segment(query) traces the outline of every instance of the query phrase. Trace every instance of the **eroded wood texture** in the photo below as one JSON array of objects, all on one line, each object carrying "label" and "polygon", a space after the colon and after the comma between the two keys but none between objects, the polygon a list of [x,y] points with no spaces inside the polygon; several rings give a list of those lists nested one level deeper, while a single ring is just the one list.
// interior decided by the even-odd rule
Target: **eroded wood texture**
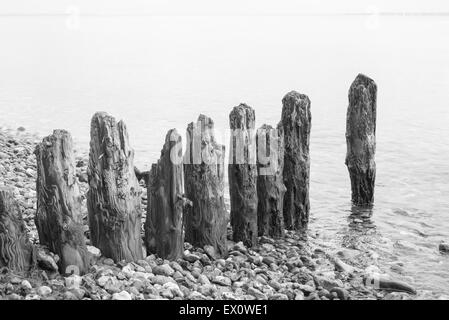
[{"label": "eroded wood texture", "polygon": [[376,119],[377,97],[377,87],[374,81],[363,74],[359,74],[352,84],[349,90],[349,104],[347,112],[346,131],[347,152],[346,161],[351,180],[352,200],[355,205],[371,205],[374,199],[374,191],[376,171],[375,157],[376,143]]},{"label": "eroded wood texture", "polygon": [[91,239],[93,245],[99,248],[104,256],[111,258],[115,261],[136,261],[143,258],[142,241],[140,233],[141,229],[141,190],[134,171],[134,150],[130,147],[126,125],[121,121],[117,123],[113,117],[103,112],[99,112],[94,115],[91,122],[91,139],[88,171],[89,189],[87,198]]},{"label": "eroded wood texture", "polygon": [[35,259],[34,250],[27,233],[25,224],[22,218],[20,208],[14,199],[12,190],[2,186],[0,189],[0,267],[6,267],[16,272],[26,272],[36,265]]},{"label": "eroded wood texture", "polygon": [[52,135],[45,137],[35,150],[37,162],[37,181],[36,185],[37,195],[37,210],[35,220],[41,244],[45,245],[60,257],[59,268],[61,273],[69,273],[72,271],[82,275],[88,270],[90,262],[90,256],[87,250],[82,226],[81,199],[76,179],[75,160],[72,148],[73,144],[71,136],[66,130],[55,130]]},{"label": "eroded wood texture", "polygon": [[251,107],[245,104],[241,104],[232,110],[229,117],[231,130],[230,155],[228,170],[231,208],[231,223],[233,231],[233,240],[236,242],[242,241],[246,246],[251,247],[257,245],[257,207],[258,203],[257,194],[257,175],[255,129],[255,112]]},{"label": "eroded wood texture", "polygon": [[284,146],[282,126],[275,128],[265,124],[257,130],[257,160],[258,175],[257,179],[258,213],[258,236],[269,236],[275,238],[282,237],[284,233],[283,204],[286,189],[283,180],[284,152]]},{"label": "eroded wood texture", "polygon": [[287,229],[299,230],[307,228],[310,208],[309,195],[310,163],[309,153],[311,122],[310,101],[308,97],[295,91],[291,91],[285,95],[282,101],[283,105],[281,121],[284,134],[284,169],[283,171],[284,183],[287,189],[284,198],[284,222]]},{"label": "eroded wood texture", "polygon": [[185,202],[183,191],[183,179],[182,142],[181,137],[174,128],[167,133],[160,159],[157,163],[152,165],[147,192],[148,203],[147,208],[147,215],[145,223],[145,243],[148,253],[155,253],[162,258],[170,260],[174,260],[182,256],[184,243],[183,228],[183,210]]},{"label": "eroded wood texture", "polygon": [[141,171],[136,167],[135,166],[134,170],[137,180],[139,183],[142,179],[144,182],[146,186],[148,184],[149,176],[149,171]]},{"label": "eroded wood texture", "polygon": [[186,208],[184,217],[185,225],[185,240],[196,246],[202,247],[205,245],[210,245],[214,247],[216,253],[221,256],[227,256],[226,236],[227,226],[226,211],[224,199],[224,161],[225,147],[216,143],[214,135],[214,124],[211,118],[204,115],[200,115],[197,122],[189,124],[187,130],[187,146],[186,155],[184,161],[185,192],[188,199],[192,201],[192,206]]}]

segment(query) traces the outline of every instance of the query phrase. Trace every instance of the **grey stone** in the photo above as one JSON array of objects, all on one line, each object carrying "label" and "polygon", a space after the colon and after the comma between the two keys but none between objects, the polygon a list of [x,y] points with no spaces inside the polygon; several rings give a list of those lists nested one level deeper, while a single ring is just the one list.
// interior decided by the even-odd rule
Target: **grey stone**
[{"label": "grey stone", "polygon": [[199,274],[198,281],[200,284],[204,284],[209,285],[210,283],[210,281],[207,276],[206,276],[202,274],[200,276]]},{"label": "grey stone", "polygon": [[274,294],[269,297],[269,300],[289,300],[288,296],[284,294],[278,293]]},{"label": "grey stone", "polygon": [[172,276],[174,273],[175,272],[172,267],[171,268],[168,264],[165,264],[157,266],[153,268],[152,269],[152,270],[155,275]]},{"label": "grey stone", "polygon": [[63,298],[65,300],[79,300],[77,296],[70,291],[66,291],[65,293],[64,291]]},{"label": "grey stone", "polygon": [[205,252],[209,257],[210,259],[214,260],[218,258],[219,256],[216,251],[214,247],[210,245],[205,245],[203,248]]},{"label": "grey stone", "polygon": [[98,258],[101,256],[101,252],[100,249],[97,248],[93,246],[89,245],[86,246],[88,251],[93,257]]},{"label": "grey stone", "polygon": [[333,287],[330,291],[331,294],[335,293],[340,300],[348,300],[349,298],[349,294],[347,290],[342,288],[336,287],[334,289]]},{"label": "grey stone", "polygon": [[52,293],[52,289],[50,287],[46,286],[41,286],[37,289],[37,293],[41,296],[46,296],[51,294]]},{"label": "grey stone", "polygon": [[215,276],[217,277],[213,278],[212,282],[223,286],[231,286],[232,282],[229,278],[222,276]]},{"label": "grey stone", "polygon": [[21,287],[26,290],[31,290],[32,288],[32,286],[28,280],[23,280],[21,283]]},{"label": "grey stone", "polygon": [[132,300],[131,294],[126,291],[122,291],[118,293],[114,293],[112,296],[112,300]]},{"label": "grey stone", "polygon": [[267,300],[267,296],[259,290],[256,289],[252,287],[251,286],[248,290],[248,294],[249,294],[255,297],[256,299],[261,300]]},{"label": "grey stone", "polygon": [[163,285],[169,282],[171,282],[176,283],[176,282],[173,278],[165,276],[159,275],[157,275],[152,278],[152,282],[155,284]]},{"label": "grey stone", "polygon": [[316,280],[319,286],[329,291],[333,288],[336,287],[343,287],[343,284],[341,280],[333,279],[327,277],[321,276],[316,276]]},{"label": "grey stone", "polygon": [[445,254],[449,254],[449,244],[445,243],[440,243],[439,246],[439,250],[440,252]]},{"label": "grey stone", "polygon": [[167,289],[175,296],[179,296],[177,297],[183,298],[184,296],[183,292],[181,290],[177,284],[170,282],[168,282],[163,285],[163,288]]},{"label": "grey stone", "polygon": [[200,260],[200,256],[190,253],[186,253],[188,254],[184,254],[183,259],[191,263],[193,263],[197,261],[198,260]]},{"label": "grey stone", "polygon": [[206,300],[207,298],[203,295],[200,293],[196,291],[193,291],[188,298],[191,300]]},{"label": "grey stone", "polygon": [[58,268],[56,259],[49,253],[42,249],[38,249],[36,258],[39,265],[42,269],[54,272],[58,271]]},{"label": "grey stone", "polygon": [[70,290],[79,288],[82,282],[82,278],[80,276],[76,275],[72,275],[70,276],[65,278],[65,286]]},{"label": "grey stone", "polygon": [[237,298],[234,293],[230,292],[223,292],[221,297],[222,297],[223,300],[237,300]]},{"label": "grey stone", "polygon": [[274,258],[270,256],[267,256],[263,257],[263,258],[262,262],[270,266],[271,264],[275,264],[276,262]]},{"label": "grey stone", "polygon": [[269,285],[274,289],[277,291],[279,291],[282,287],[280,283],[275,280],[271,280],[268,282],[268,286]]}]

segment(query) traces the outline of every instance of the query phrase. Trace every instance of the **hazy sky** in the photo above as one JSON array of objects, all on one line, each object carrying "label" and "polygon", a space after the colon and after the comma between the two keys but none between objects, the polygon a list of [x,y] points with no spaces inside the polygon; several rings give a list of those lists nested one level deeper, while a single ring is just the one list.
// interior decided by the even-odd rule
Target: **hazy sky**
[{"label": "hazy sky", "polygon": [[228,14],[248,15],[267,14],[279,15],[286,14],[317,13],[361,13],[384,12],[449,12],[449,0],[399,0],[395,1],[387,0],[343,0],[339,1],[331,0],[279,0],[275,1],[259,0],[222,0],[218,1],[206,0],[182,0],[176,1],[170,0],[15,0],[13,1],[0,1],[0,14],[4,15],[20,13],[26,14],[43,13],[65,13],[75,6],[81,13],[96,14],[134,14],[177,15],[205,15]]}]

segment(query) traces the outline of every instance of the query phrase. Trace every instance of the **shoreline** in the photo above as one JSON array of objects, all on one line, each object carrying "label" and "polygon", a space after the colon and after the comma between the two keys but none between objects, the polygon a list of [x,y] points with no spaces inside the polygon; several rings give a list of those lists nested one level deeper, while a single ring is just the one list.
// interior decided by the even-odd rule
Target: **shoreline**
[{"label": "shoreline", "polygon": [[[310,229],[305,236],[287,230],[285,238],[275,240],[260,236],[260,245],[251,249],[240,243],[234,243],[228,238],[229,258],[215,260],[209,256],[203,248],[195,248],[186,242],[184,257],[175,262],[169,262],[152,255],[135,263],[115,263],[111,260],[98,255],[98,249],[89,246],[90,251],[96,254],[96,261],[88,273],[81,277],[75,275],[65,278],[54,270],[40,270],[34,275],[25,277],[9,273],[0,279],[0,299],[127,299],[223,299],[236,300],[260,299],[303,300],[322,299],[415,299],[415,295],[390,290],[401,282],[391,279],[389,284],[381,278],[380,287],[390,285],[389,290],[376,289],[370,286],[381,272],[374,264],[363,270],[345,262],[351,260],[349,249],[341,250],[338,256],[326,252],[326,244],[315,240]],[[36,206],[36,160],[34,154],[35,145],[42,140],[38,135],[29,133],[24,128],[13,130],[0,127],[0,186],[5,185],[13,188],[15,198],[19,203],[28,232],[33,243],[38,244],[38,237],[34,222]],[[79,154],[75,153],[77,174],[81,194],[85,195],[88,188],[86,171],[88,162],[85,153]],[[88,231],[86,202],[84,196],[82,211],[85,224],[85,232]],[[142,202],[143,220],[146,215],[146,192],[143,192]],[[58,258],[47,251],[45,258],[56,263]]]}]

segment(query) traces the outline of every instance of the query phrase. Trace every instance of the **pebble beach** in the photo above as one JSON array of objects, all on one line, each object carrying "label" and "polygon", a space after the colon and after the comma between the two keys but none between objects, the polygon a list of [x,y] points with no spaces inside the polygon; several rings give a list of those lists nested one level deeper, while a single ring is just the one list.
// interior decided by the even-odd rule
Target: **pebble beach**
[{"label": "pebble beach", "polygon": [[[183,299],[196,300],[224,299],[229,300],[297,300],[415,299],[420,297],[412,286],[403,281],[390,278],[375,264],[376,260],[372,253],[343,248],[337,251],[331,250],[310,230],[305,234],[288,231],[283,239],[260,237],[258,246],[251,248],[231,241],[231,233],[228,226],[228,246],[229,256],[225,259],[216,257],[211,247],[196,248],[185,242],[183,258],[173,261],[164,260],[153,254],[147,255],[145,259],[130,263],[122,262],[116,263],[111,259],[102,256],[100,250],[89,244],[88,248],[94,258],[93,264],[86,275],[73,275],[66,277],[58,273],[57,264],[59,257],[40,245],[34,221],[36,207],[36,161],[33,149],[43,138],[27,132],[26,128],[10,129],[0,128],[0,186],[13,188],[15,200],[19,203],[30,239],[37,247],[37,267],[28,274],[16,274],[5,268],[0,270],[0,299],[15,300],[111,300]],[[87,174],[88,155],[84,152],[75,150],[77,176],[81,192],[84,196],[88,189]],[[145,185],[142,181],[142,215],[145,220],[146,196]],[[86,202],[84,197],[83,210],[86,236],[89,240]],[[389,279],[376,281],[372,279]]]}]

